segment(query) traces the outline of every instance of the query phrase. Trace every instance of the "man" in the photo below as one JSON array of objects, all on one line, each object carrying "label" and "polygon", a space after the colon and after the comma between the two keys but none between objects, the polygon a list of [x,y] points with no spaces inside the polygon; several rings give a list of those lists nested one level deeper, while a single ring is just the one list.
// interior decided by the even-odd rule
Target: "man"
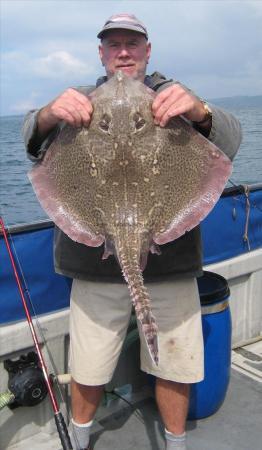
[{"label": "man", "polygon": [[[71,342],[70,357],[72,380],[71,386],[72,400],[72,424],[74,445],[77,450],[89,448],[90,428],[102,395],[104,385],[110,381],[119,356],[131,314],[131,302],[117,263],[112,257],[102,263],[101,258],[103,249],[89,248],[73,242],[59,230],[56,230],[55,245],[55,265],[57,272],[74,277],[71,298],[70,329]],[[160,362],[158,368],[152,362],[141,336],[141,369],[156,376],[156,399],[165,428],[166,450],[186,450],[185,425],[187,415],[190,383],[203,380],[203,349],[200,306],[195,276],[201,275],[201,246],[198,226],[190,232],[173,243],[162,246],[162,256],[150,255],[144,274],[152,300],[152,309],[159,327],[159,340]],[[168,80],[156,71],[151,77],[145,74],[151,51],[151,46],[145,26],[134,15],[120,14],[108,19],[98,36],[101,40],[99,54],[107,75],[97,81],[97,86],[113,76],[117,70],[121,70],[127,75],[143,82],[158,93],[151,108],[155,124],[162,127],[174,116],[181,115],[188,119],[195,128],[213,142],[232,159],[240,145],[241,137],[240,125],[234,117],[216,108],[211,109],[208,105],[179,83]],[[32,111],[27,115],[24,126],[24,136],[29,157],[33,160],[40,160],[56,134],[62,120],[76,127],[88,127],[92,116],[93,107],[86,94],[95,88],[91,87],[67,90],[53,101],[38,111]]]}]

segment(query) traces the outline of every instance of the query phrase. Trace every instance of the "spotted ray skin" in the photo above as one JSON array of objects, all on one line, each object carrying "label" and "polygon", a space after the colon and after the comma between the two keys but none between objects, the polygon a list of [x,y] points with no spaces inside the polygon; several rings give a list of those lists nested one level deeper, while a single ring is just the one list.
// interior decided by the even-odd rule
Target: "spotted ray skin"
[{"label": "spotted ray skin", "polygon": [[148,251],[159,252],[158,244],[163,244],[176,239],[197,225],[210,211],[218,199],[231,172],[231,162],[219,149],[193,129],[186,121],[179,117],[171,120],[165,128],[154,125],[151,108],[155,93],[143,84],[128,77],[119,71],[109,81],[98,88],[90,96],[94,109],[93,116],[89,128],[76,129],[66,125],[49,148],[43,161],[31,170],[29,177],[40,202],[50,217],[71,239],[89,246],[99,246],[105,241],[104,259],[114,253],[127,282],[138,319],[141,323],[151,356],[158,365],[157,323],[151,311],[149,295],[143,283],[142,271],[146,265]]}]

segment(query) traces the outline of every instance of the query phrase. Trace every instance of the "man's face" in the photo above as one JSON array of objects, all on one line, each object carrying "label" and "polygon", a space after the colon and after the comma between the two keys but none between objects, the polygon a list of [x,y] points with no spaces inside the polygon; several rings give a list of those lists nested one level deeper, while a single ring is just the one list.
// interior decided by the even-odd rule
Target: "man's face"
[{"label": "man's face", "polygon": [[106,34],[99,47],[99,52],[102,63],[105,67],[108,78],[112,77],[117,70],[122,70],[127,75],[137,80],[144,81],[146,71],[146,67],[151,53],[151,46],[142,34],[128,30],[112,30]]}]

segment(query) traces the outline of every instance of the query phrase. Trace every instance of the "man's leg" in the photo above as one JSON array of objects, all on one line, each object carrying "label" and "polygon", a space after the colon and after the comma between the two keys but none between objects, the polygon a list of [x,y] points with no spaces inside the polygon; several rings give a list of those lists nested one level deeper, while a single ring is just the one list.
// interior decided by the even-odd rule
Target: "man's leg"
[{"label": "man's leg", "polygon": [[71,435],[73,448],[79,450],[84,450],[89,449],[90,433],[93,419],[102,397],[104,385],[94,386],[88,386],[77,383],[72,377],[71,384],[71,396],[72,418],[71,424],[72,430]]},{"label": "man's leg", "polygon": [[125,337],[131,314],[131,304],[126,285],[106,283],[97,283],[80,280],[74,280],[71,293],[70,310],[70,365],[72,377],[71,387],[72,405],[72,443],[75,450],[84,450],[88,448],[91,427],[95,413],[99,405],[103,392],[104,385],[110,381],[117,363]]},{"label": "man's leg", "polygon": [[180,449],[178,450],[186,450],[186,442],[185,425],[187,416],[190,384],[203,380],[203,342],[200,303],[196,280],[188,278],[159,283],[152,283],[147,286],[151,295],[152,308],[158,327],[159,364],[157,367],[150,357],[140,324],[139,328],[141,341],[141,369],[146,372],[156,377],[156,397],[160,413],[166,428],[165,432],[166,450]]},{"label": "man's leg", "polygon": [[156,399],[159,410],[166,429],[170,432],[176,435],[182,435],[185,431],[185,427],[188,409],[190,386],[189,384],[179,383],[174,382],[157,378],[156,383]]},{"label": "man's leg", "polygon": [[95,413],[100,403],[103,393],[104,385],[98,386],[88,386],[77,383],[73,378],[71,381],[71,396],[72,416],[74,421],[80,424],[84,424],[93,420]]}]

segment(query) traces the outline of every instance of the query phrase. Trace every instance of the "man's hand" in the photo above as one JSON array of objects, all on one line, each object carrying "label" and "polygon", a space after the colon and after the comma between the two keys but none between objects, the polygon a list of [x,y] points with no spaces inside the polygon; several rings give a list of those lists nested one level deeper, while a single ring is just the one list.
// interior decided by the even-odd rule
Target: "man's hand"
[{"label": "man's hand", "polygon": [[38,117],[38,132],[44,136],[56,125],[62,120],[74,127],[88,126],[90,122],[93,110],[93,107],[89,99],[83,94],[74,89],[69,88],[53,101],[40,110]]},{"label": "man's hand", "polygon": [[196,122],[200,122],[204,120],[206,116],[206,112],[203,104],[200,99],[189,92],[179,84],[175,84],[167,88],[157,95],[152,105],[152,110],[154,118],[155,123],[163,127],[167,124],[170,119],[178,115],[182,115],[189,120]]}]

